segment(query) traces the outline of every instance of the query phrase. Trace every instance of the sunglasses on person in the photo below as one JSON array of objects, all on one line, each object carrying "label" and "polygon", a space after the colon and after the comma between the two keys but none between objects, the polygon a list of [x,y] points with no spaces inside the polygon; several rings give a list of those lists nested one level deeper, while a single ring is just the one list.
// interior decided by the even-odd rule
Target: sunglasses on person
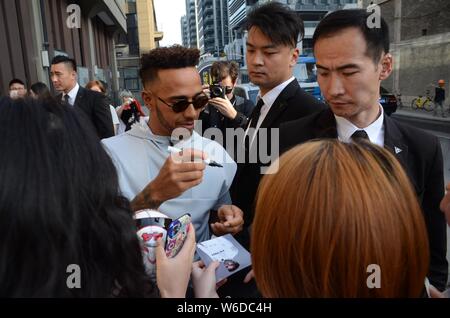
[{"label": "sunglasses on person", "polygon": [[196,110],[201,109],[202,109],[208,104],[209,100],[208,96],[202,93],[198,95],[191,101],[189,101],[186,99],[178,101],[173,104],[170,104],[165,101],[159,97],[155,95],[158,99],[166,105],[172,108],[172,110],[176,113],[184,112],[189,106],[191,103]]}]

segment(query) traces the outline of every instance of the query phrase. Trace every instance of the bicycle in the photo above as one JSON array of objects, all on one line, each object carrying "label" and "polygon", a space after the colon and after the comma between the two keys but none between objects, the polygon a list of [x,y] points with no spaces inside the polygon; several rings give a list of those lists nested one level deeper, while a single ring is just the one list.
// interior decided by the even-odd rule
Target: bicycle
[{"label": "bicycle", "polygon": [[415,110],[420,109],[422,109],[428,111],[433,111],[435,106],[433,101],[430,97],[430,90],[426,90],[426,96],[420,95],[412,100],[411,104],[411,108]]}]

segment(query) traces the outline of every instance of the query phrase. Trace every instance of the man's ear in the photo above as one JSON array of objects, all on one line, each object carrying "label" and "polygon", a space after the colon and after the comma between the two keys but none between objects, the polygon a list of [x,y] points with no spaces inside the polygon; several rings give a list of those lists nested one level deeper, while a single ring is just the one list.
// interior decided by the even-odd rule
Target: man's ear
[{"label": "man's ear", "polygon": [[381,67],[380,80],[383,80],[389,77],[389,76],[392,72],[393,68],[393,56],[389,53],[388,53],[384,55],[381,60]]},{"label": "man's ear", "polygon": [[144,88],[144,89],[141,93],[142,98],[146,107],[151,111],[152,105],[152,104],[154,97],[152,93]]},{"label": "man's ear", "polygon": [[298,58],[300,54],[300,53],[298,48],[294,48],[292,54],[291,59],[290,66],[293,67],[297,64]]}]

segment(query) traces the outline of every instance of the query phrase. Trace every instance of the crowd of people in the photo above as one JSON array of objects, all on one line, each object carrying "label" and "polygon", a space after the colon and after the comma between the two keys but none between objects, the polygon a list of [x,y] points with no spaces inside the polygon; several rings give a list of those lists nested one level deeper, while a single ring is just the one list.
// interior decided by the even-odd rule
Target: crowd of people
[{"label": "crowd of people", "polygon": [[[142,106],[129,90],[120,92],[121,106],[111,106],[103,82],[91,81],[84,88],[78,84],[76,61],[66,56],[56,56],[51,63],[51,82],[58,94],[53,97],[45,84],[36,82],[28,93],[23,81],[11,80],[9,97],[0,98],[0,151],[3,161],[0,172],[0,297],[431,297],[439,297],[446,288],[448,275],[446,221],[450,224],[450,183],[445,194],[442,151],[437,137],[387,117],[378,101],[381,81],[389,77],[395,64],[389,50],[389,31],[383,18],[380,28],[369,28],[366,22],[370,13],[357,9],[335,11],[323,18],[315,30],[313,44],[317,65],[317,79],[327,104],[321,103],[302,89],[292,73],[299,56],[298,42],[304,35],[303,23],[296,12],[276,1],[255,7],[248,15],[247,62],[250,80],[261,89],[256,106],[232,93],[239,77],[236,63],[222,61],[214,64],[211,70],[215,85],[203,86],[198,72],[199,50],[180,46],[159,47],[141,56]],[[192,218],[182,250],[175,257],[167,258],[160,238],[156,250],[156,283],[146,275],[133,212],[153,208],[174,219],[188,212]],[[217,261],[205,266],[195,251],[196,243],[231,233],[251,253],[252,267],[241,270],[224,281],[216,282]],[[242,130],[242,138],[230,148],[225,140],[212,140],[203,136],[207,128]],[[67,287],[67,266],[72,264],[81,267],[81,287]],[[280,149],[280,156],[267,164],[259,149]],[[381,282],[368,285],[368,268],[380,268]],[[235,156],[238,147],[246,154],[243,162]],[[270,136],[279,132],[279,138],[274,145]],[[198,119],[203,125],[204,131],[195,130]],[[219,164],[212,167],[207,159]]]}]

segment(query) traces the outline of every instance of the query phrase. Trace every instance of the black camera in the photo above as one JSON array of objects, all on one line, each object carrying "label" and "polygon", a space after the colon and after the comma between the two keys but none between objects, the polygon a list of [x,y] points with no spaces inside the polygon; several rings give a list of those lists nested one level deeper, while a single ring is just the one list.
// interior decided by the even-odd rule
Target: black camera
[{"label": "black camera", "polygon": [[224,87],[220,84],[213,84],[209,86],[210,94],[210,98],[215,98],[217,97],[225,99],[225,87]]}]

